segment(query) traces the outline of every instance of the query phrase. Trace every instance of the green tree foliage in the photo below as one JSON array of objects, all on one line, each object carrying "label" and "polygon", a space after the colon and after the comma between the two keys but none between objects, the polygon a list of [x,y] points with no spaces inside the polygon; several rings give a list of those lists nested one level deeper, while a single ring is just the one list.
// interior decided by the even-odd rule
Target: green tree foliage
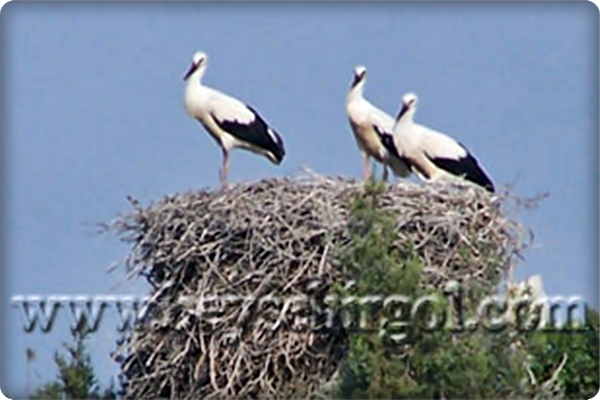
[{"label": "green tree foliage", "polygon": [[[558,395],[575,398],[591,398],[598,390],[598,316],[594,312],[585,331],[575,335],[562,332],[544,333],[517,332],[508,328],[499,332],[491,332],[480,329],[457,331],[446,329],[426,329],[430,316],[439,314],[452,303],[452,298],[441,293],[425,291],[422,268],[410,242],[400,249],[395,243],[394,217],[381,212],[377,204],[379,195],[384,188],[382,184],[368,184],[363,193],[355,199],[348,228],[349,242],[338,253],[340,262],[355,279],[354,285],[336,288],[339,298],[361,298],[375,294],[385,296],[403,294],[414,300],[428,295],[439,300],[430,309],[403,319],[406,323],[399,328],[391,323],[393,310],[380,302],[370,302],[354,307],[338,304],[341,315],[351,314],[349,320],[366,322],[346,325],[349,329],[349,352],[338,382],[337,398],[539,398]],[[565,352],[570,358],[562,371],[556,371]],[[410,315],[410,305],[396,310],[406,317]],[[558,373],[561,385],[557,386],[551,382],[553,373]],[[474,302],[466,302],[461,306],[473,308]],[[531,378],[531,373],[538,377],[534,383]]]},{"label": "green tree foliage", "polygon": [[[531,369],[533,376],[537,377],[535,386],[549,393],[556,385],[562,397],[571,399],[590,398],[595,396],[600,386],[600,377],[598,372],[600,356],[599,345],[599,316],[597,311],[588,308],[586,311],[585,320],[581,325],[571,325],[560,328],[534,333],[528,345],[532,360]],[[564,368],[560,374],[553,376],[555,369],[564,361]],[[543,384],[550,381],[551,385]]]},{"label": "green tree foliage", "polygon": [[94,370],[92,366],[91,359],[86,345],[86,341],[90,333],[85,323],[82,323],[77,329],[71,330],[73,344],[63,344],[66,352],[62,354],[57,351],[54,356],[54,361],[57,368],[57,375],[55,381],[44,384],[35,390],[30,397],[34,399],[116,399],[116,393],[112,383],[108,388],[101,390]]}]

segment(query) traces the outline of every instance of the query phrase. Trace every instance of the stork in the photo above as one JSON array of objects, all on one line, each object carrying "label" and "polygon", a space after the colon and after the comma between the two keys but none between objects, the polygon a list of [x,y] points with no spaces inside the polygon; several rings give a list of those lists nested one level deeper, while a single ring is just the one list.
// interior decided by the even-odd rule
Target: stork
[{"label": "stork", "polygon": [[493,193],[495,189],[493,184],[476,159],[464,145],[443,133],[434,130],[414,122],[415,115],[418,98],[415,93],[408,93],[403,96],[401,109],[396,119],[394,130],[394,137],[399,144],[401,153],[408,161],[415,173],[425,180],[450,179],[461,177],[478,185]]},{"label": "stork", "polygon": [[388,180],[388,165],[398,177],[407,177],[410,173],[410,169],[398,152],[393,139],[393,133],[394,119],[389,115],[376,107],[363,97],[363,93],[366,80],[366,68],[358,65],[354,70],[354,78],[346,97],[346,112],[359,149],[363,156],[363,175],[365,180],[371,179],[370,162],[371,157],[384,165],[383,180]]},{"label": "stork", "polygon": [[199,51],[194,53],[191,65],[183,78],[186,83],[185,92],[185,106],[189,115],[200,122],[206,130],[222,149],[223,161],[220,176],[222,186],[227,186],[227,182],[230,163],[230,151],[234,148],[241,148],[266,157],[274,164],[279,165],[285,156],[285,151],[283,141],[279,134],[265,122],[255,109],[237,99],[216,90],[202,85],[202,78],[207,68],[208,58],[204,52]]}]

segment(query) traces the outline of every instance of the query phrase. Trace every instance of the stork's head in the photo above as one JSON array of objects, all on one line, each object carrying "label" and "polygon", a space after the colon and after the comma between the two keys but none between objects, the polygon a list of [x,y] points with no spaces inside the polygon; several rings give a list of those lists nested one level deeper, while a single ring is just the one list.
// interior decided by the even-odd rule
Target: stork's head
[{"label": "stork's head", "polygon": [[352,88],[356,87],[359,83],[364,81],[366,77],[366,72],[367,72],[365,67],[361,65],[354,67],[354,74],[353,81],[351,86]]},{"label": "stork's head", "polygon": [[197,71],[204,71],[207,65],[208,57],[203,51],[198,51],[193,54],[192,62],[187,72],[184,77],[184,80],[186,80],[193,74]]},{"label": "stork's head", "polygon": [[401,108],[399,113],[396,119],[399,120],[410,110],[414,111],[416,108],[418,102],[418,98],[416,94],[414,93],[406,93],[403,97]]}]

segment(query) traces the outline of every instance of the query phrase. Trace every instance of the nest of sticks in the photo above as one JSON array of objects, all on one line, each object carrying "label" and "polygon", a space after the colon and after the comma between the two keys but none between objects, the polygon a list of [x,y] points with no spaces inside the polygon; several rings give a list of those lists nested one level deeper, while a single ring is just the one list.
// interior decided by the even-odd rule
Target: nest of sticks
[{"label": "nest of sticks", "polygon": [[[200,190],[166,197],[145,208],[130,198],[134,211],[111,224],[121,238],[133,246],[125,265],[132,276],[144,276],[151,286],[150,298],[135,329],[129,333],[116,353],[125,383],[126,397],[201,398],[294,398],[313,395],[335,375],[344,358],[347,339],[343,328],[327,325],[317,311],[332,284],[349,280],[335,256],[335,250],[348,243],[348,225],[352,198],[364,192],[363,182],[310,174],[306,177],[271,179],[235,185],[223,190]],[[492,195],[472,185],[402,184],[388,184],[378,204],[396,218],[398,247],[410,243],[424,264],[425,285],[435,288],[450,280],[467,281],[486,287],[494,285],[514,267],[518,255],[527,245],[527,230],[505,217],[502,208],[509,194]]]}]

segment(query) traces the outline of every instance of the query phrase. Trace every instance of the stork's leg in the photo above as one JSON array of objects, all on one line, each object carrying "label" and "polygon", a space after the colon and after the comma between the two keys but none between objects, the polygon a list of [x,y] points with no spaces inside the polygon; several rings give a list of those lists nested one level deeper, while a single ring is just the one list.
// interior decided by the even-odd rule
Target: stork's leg
[{"label": "stork's leg", "polygon": [[363,157],[363,176],[365,181],[367,181],[371,178],[370,163],[370,158],[368,154],[364,152]]},{"label": "stork's leg", "polygon": [[223,161],[222,168],[220,172],[220,176],[221,184],[223,188],[227,187],[228,183],[227,181],[228,179],[228,175],[229,171],[230,163],[229,151],[223,147],[222,151],[223,155]]},{"label": "stork's leg", "polygon": [[383,174],[382,178],[384,182],[387,182],[388,180],[388,170],[387,165],[383,164]]}]

